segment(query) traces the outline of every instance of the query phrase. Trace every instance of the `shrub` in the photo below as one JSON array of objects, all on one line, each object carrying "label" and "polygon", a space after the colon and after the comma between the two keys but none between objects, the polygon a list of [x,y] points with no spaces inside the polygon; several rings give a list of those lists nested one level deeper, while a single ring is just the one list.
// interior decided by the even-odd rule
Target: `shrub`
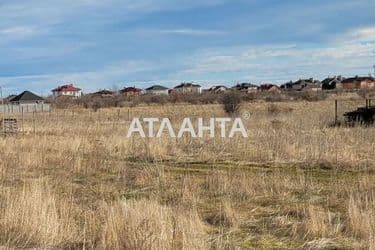
[{"label": "shrub", "polygon": [[238,113],[239,110],[242,102],[240,94],[236,92],[227,92],[229,93],[225,93],[222,98],[222,102],[224,110],[226,113],[232,115]]},{"label": "shrub", "polygon": [[318,101],[325,100],[327,96],[324,92],[320,91],[315,92],[313,91],[303,91],[305,92],[301,92],[301,99],[303,100],[312,102],[313,101]]},{"label": "shrub", "polygon": [[272,115],[276,115],[282,113],[289,113],[293,111],[293,108],[280,106],[281,105],[277,104],[272,103],[268,105],[267,109],[268,113]]}]

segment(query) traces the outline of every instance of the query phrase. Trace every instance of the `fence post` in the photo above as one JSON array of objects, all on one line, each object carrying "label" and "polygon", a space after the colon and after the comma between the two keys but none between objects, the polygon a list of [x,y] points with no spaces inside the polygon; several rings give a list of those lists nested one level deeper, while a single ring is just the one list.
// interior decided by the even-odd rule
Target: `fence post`
[{"label": "fence post", "polygon": [[21,118],[22,126],[21,124],[22,128],[21,126],[22,132],[23,134],[24,130],[24,110],[22,105],[21,108]]},{"label": "fence post", "polygon": [[33,112],[33,124],[34,136],[36,133],[36,125],[35,116],[35,112]]},{"label": "fence post", "polygon": [[337,126],[338,120],[338,101],[336,98],[335,103],[335,123]]},{"label": "fence post", "polygon": [[[2,128],[1,132],[5,134],[5,106],[6,105],[2,104],[2,111],[1,124]],[[2,100],[3,103],[3,98],[1,98]],[[1,91],[1,86],[0,89]],[[2,96],[2,93],[1,94]]]}]

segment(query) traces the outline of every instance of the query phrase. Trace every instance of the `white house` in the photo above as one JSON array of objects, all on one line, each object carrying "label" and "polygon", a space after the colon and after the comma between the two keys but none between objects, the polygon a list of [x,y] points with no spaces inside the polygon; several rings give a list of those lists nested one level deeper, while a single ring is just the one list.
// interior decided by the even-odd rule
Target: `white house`
[{"label": "white house", "polygon": [[67,84],[69,85],[64,85],[60,86],[55,89],[52,90],[53,96],[55,97],[64,96],[73,97],[77,98],[82,96],[82,90],[79,88],[72,85],[74,84]]},{"label": "white house", "polygon": [[180,85],[176,86],[173,90],[173,92],[177,93],[186,94],[190,94],[194,93],[197,94],[201,94],[202,92],[202,87],[200,85],[192,83],[181,83]]}]

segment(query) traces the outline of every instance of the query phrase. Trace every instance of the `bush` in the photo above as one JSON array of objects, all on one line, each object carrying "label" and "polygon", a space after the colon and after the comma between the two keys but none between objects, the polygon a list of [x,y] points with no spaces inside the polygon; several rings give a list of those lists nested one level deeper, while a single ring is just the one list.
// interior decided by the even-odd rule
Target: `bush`
[{"label": "bush", "polygon": [[302,92],[302,97],[301,95],[302,100],[308,101],[311,102],[320,101],[325,100],[327,96],[325,92],[320,91],[314,92],[316,91],[304,91],[306,92]]},{"label": "bush", "polygon": [[242,100],[240,94],[236,92],[227,92],[229,93],[225,93],[222,98],[222,102],[224,110],[226,113],[232,115],[238,113],[239,110],[241,105]]},{"label": "bush", "polygon": [[293,111],[293,108],[288,107],[284,107],[277,104],[271,103],[272,104],[268,105],[267,110],[270,115],[276,115],[282,113],[289,113]]}]

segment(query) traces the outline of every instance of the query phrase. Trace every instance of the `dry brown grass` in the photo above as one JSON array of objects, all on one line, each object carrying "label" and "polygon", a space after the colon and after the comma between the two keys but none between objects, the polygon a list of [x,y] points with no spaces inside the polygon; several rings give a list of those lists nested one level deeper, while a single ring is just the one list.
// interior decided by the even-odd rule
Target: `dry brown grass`
[{"label": "dry brown grass", "polygon": [[375,200],[374,193],[370,194],[366,193],[359,196],[361,197],[355,197],[351,196],[349,201],[348,210],[350,226],[351,231],[354,233],[354,236],[358,236],[367,240],[370,249],[375,249]]},{"label": "dry brown grass", "polygon": [[11,191],[4,194],[3,208],[1,214],[0,226],[1,240],[3,245],[10,246],[24,247],[31,246],[41,246],[49,247],[69,245],[75,242],[79,234],[79,230],[74,219],[73,207],[67,201],[56,198],[42,181],[35,181],[27,184],[19,191]]},{"label": "dry brown grass", "polygon": [[109,208],[107,212],[106,222],[103,231],[103,246],[107,249],[207,249],[207,236],[206,229],[196,212],[183,213],[161,205],[158,202],[150,200],[141,200],[139,201],[125,201]]},{"label": "dry brown grass", "polygon": [[11,248],[129,249],[296,249],[304,246],[307,250],[323,244],[341,246],[351,249],[374,249],[375,128],[353,127],[330,127],[333,118],[332,101],[315,102],[289,102],[269,104],[262,102],[246,103],[241,109],[251,112],[251,119],[245,120],[250,138],[213,138],[193,139],[188,137],[178,140],[166,137],[146,139],[125,138],[131,117],[169,117],[175,125],[185,117],[220,117],[225,115],[220,105],[193,106],[188,105],[141,106],[128,109],[105,109],[94,112],[82,109],[56,110],[49,114],[36,114],[34,123],[32,115],[25,116],[23,127],[24,133],[17,136],[0,138],[0,245]]}]

